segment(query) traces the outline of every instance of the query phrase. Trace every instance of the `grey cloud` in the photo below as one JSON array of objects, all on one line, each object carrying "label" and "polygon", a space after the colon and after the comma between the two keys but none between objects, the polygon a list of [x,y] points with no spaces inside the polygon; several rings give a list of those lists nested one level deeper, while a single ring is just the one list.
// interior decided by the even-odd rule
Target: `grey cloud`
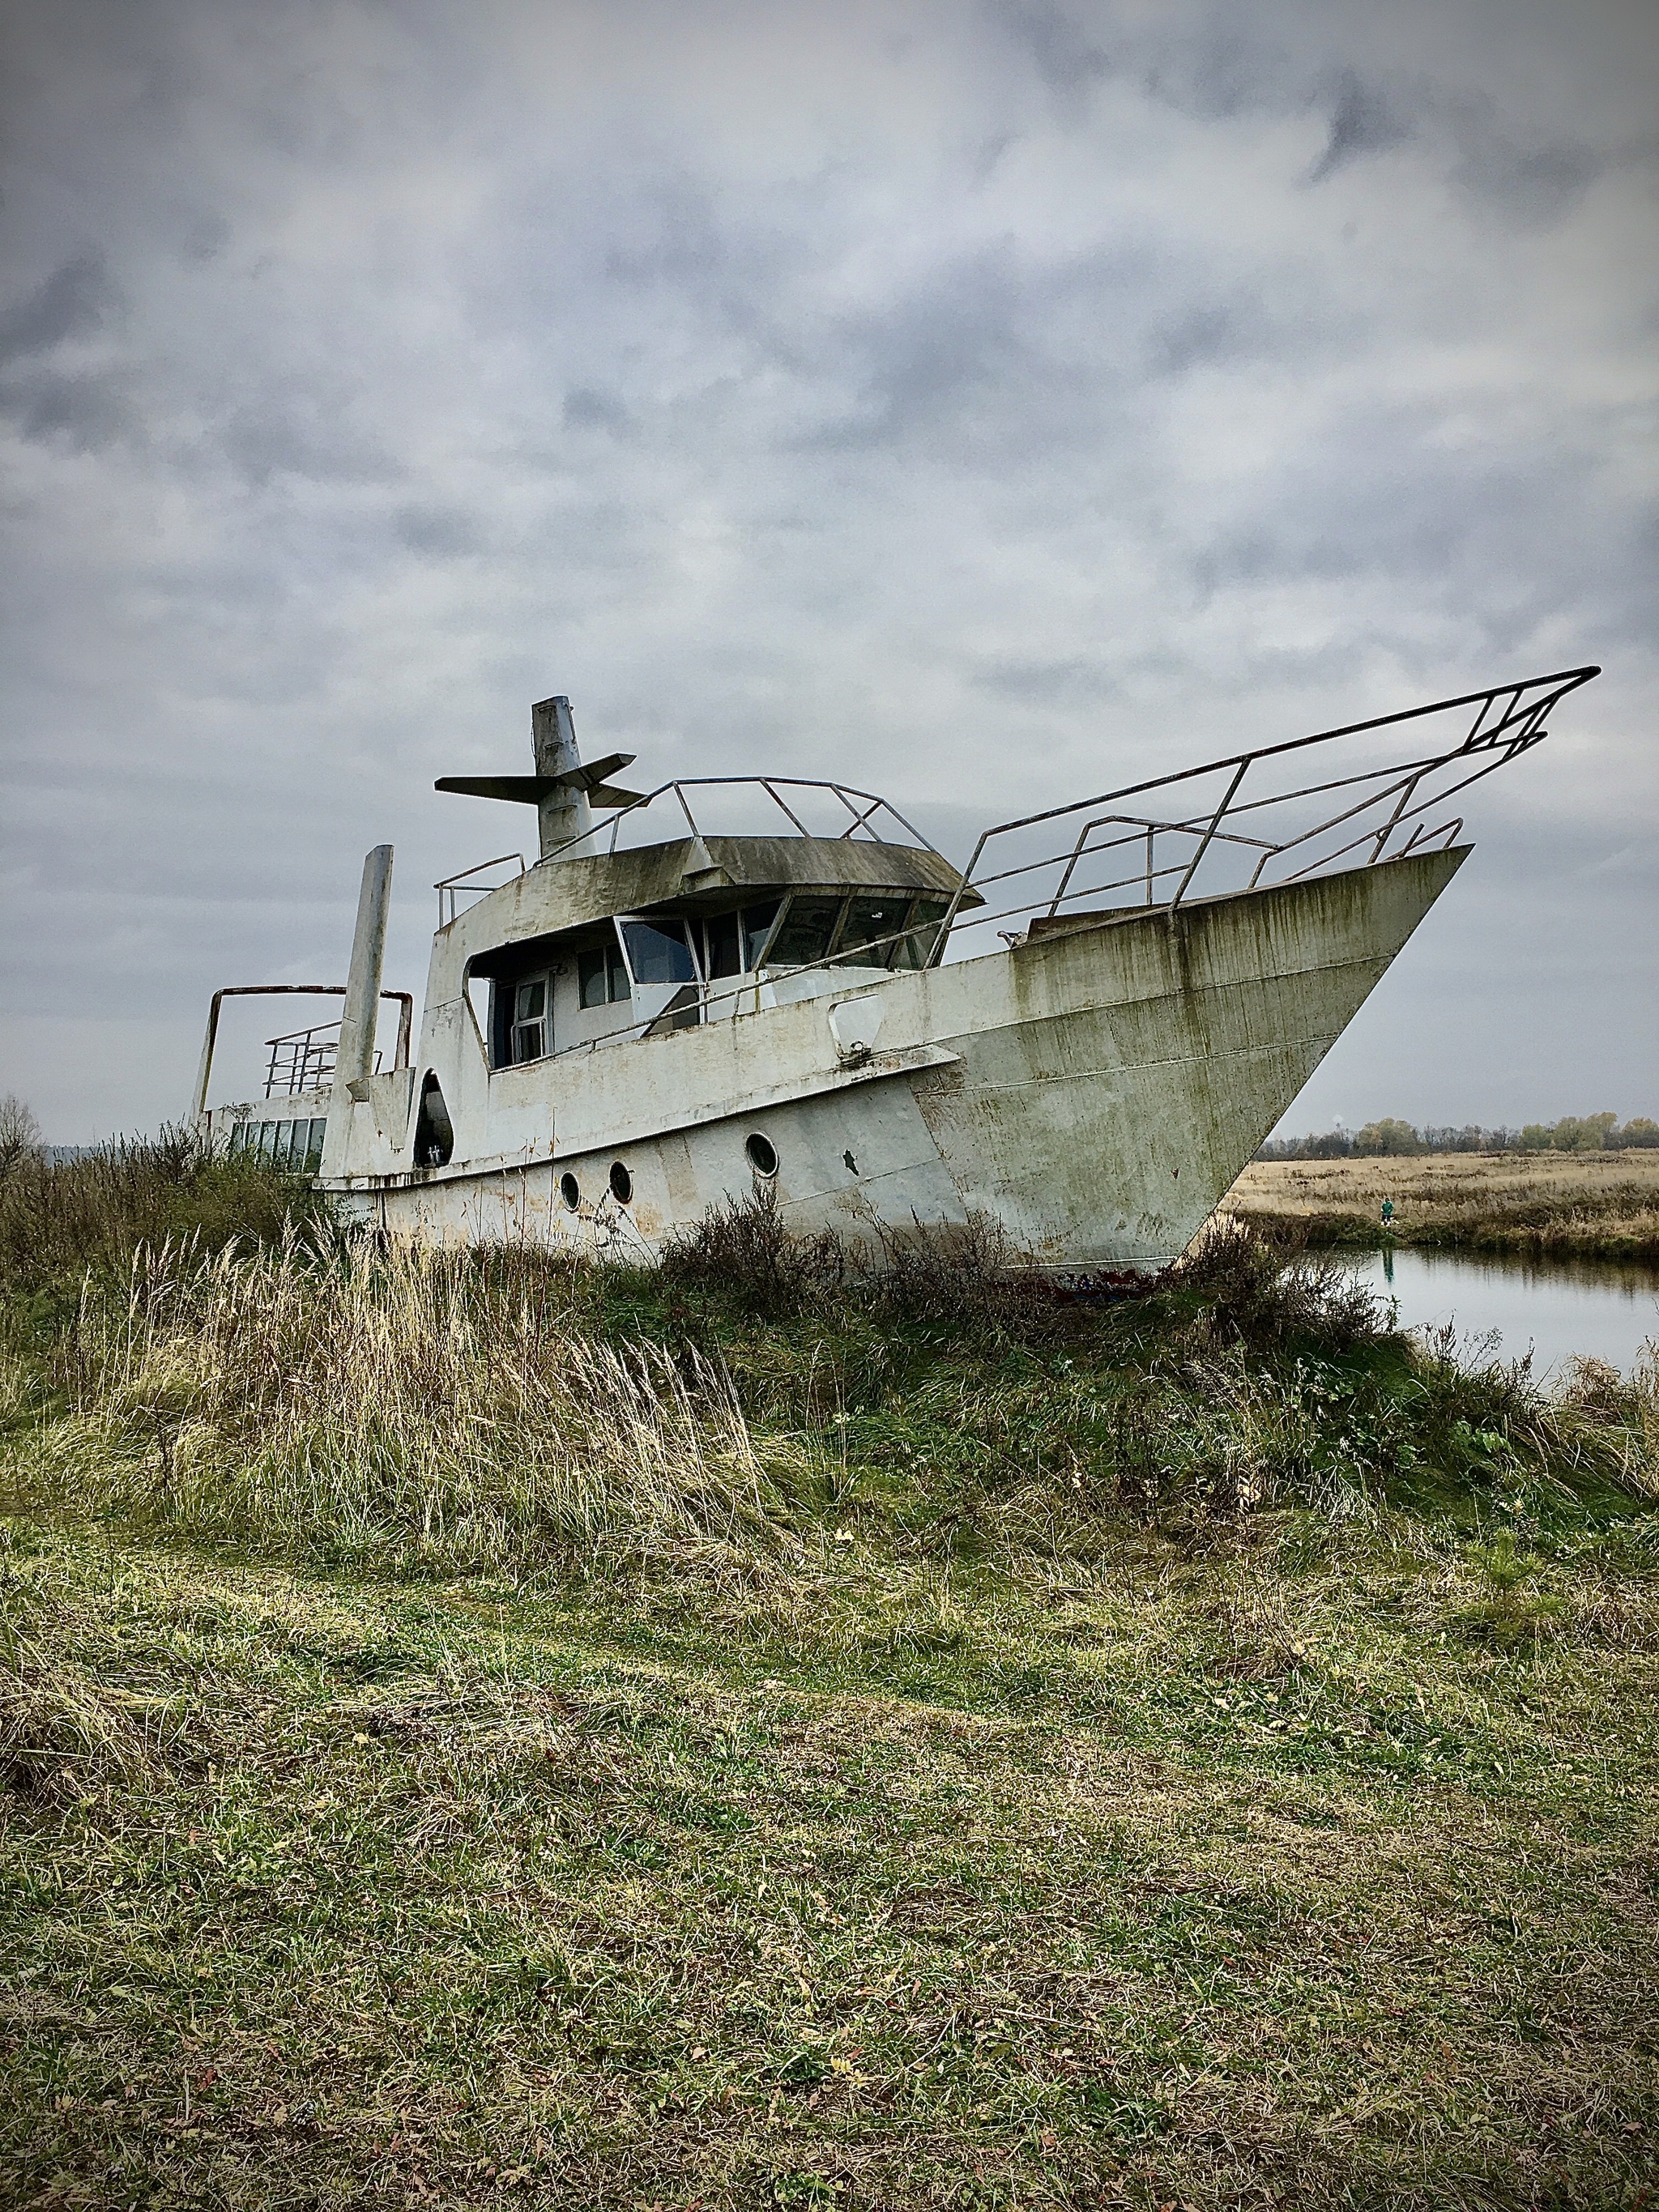
[{"label": "grey cloud", "polygon": [[1317,184],[1362,155],[1382,151],[1405,143],[1412,135],[1411,128],[1397,117],[1390,102],[1376,87],[1366,83],[1352,70],[1342,72],[1325,148],[1310,172],[1310,182]]},{"label": "grey cloud", "polygon": [[103,252],[92,249],[80,252],[60,265],[32,292],[0,313],[0,365],[52,349],[68,339],[86,337],[98,331],[118,304],[119,295],[108,274]]},{"label": "grey cloud", "polygon": [[633,419],[628,408],[615,393],[589,386],[574,386],[566,395],[562,416],[567,427],[602,430],[617,438],[627,435],[633,428]]},{"label": "grey cloud", "polygon": [[1003,658],[974,668],[970,679],[975,687],[1006,698],[1049,704],[1095,704],[1116,690],[1115,680],[1097,660],[1081,657],[1049,661]]},{"label": "grey cloud", "polygon": [[1048,88],[1059,97],[1063,106],[1073,106],[1091,83],[1110,73],[1111,58],[1060,5],[1024,5],[1008,8],[1004,17],[1016,42],[1027,52]]},{"label": "grey cloud", "polygon": [[394,532],[399,542],[415,552],[440,558],[463,556],[478,550],[479,534],[473,518],[459,508],[416,503],[399,507],[392,518]]},{"label": "grey cloud", "polygon": [[1455,128],[1462,155],[1453,173],[1458,183],[1510,222],[1522,226],[1544,225],[1559,219],[1609,166],[1609,157],[1585,143],[1567,138],[1528,143],[1499,127],[1485,102],[1464,106],[1455,118]]},{"label": "grey cloud", "polygon": [[189,260],[198,263],[210,262],[224,251],[231,237],[230,226],[222,215],[214,210],[198,211],[189,217],[185,225],[181,240],[181,250]]},{"label": "grey cloud", "polygon": [[60,440],[73,449],[96,453],[137,434],[136,417],[123,380],[114,373],[97,371],[69,375],[41,372],[0,380],[0,415],[11,422],[24,438],[40,443]]},{"label": "grey cloud", "polygon": [[632,235],[611,246],[605,258],[605,273],[613,280],[636,287],[706,279],[729,262],[729,240],[715,216],[706,191],[684,179],[665,181],[635,210],[627,226]]},{"label": "grey cloud", "polygon": [[357,431],[342,398],[295,390],[271,393],[236,410],[218,431],[213,443],[248,484],[263,488],[283,474],[314,481],[369,483],[395,480],[402,472],[380,440]]},{"label": "grey cloud", "polygon": [[854,407],[816,431],[811,442],[831,448],[886,446],[939,426],[965,435],[964,411],[975,399],[1013,398],[1011,382],[1024,386],[1020,398],[1028,407],[1043,370],[1024,333],[1032,326],[1029,301],[1005,250],[993,249],[971,256],[921,286],[907,290],[880,311],[847,319],[835,333],[858,383]]}]

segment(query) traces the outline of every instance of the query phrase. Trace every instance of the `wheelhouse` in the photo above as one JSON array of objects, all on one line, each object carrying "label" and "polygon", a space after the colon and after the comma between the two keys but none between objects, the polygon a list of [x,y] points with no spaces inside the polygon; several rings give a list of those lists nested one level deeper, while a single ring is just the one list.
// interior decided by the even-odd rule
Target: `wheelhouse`
[{"label": "wheelhouse", "polygon": [[949,883],[915,881],[915,858],[900,849],[887,873],[913,878],[878,888],[866,882],[734,886],[485,945],[466,959],[466,983],[493,1072],[629,1037],[660,1036],[930,963],[951,897]]}]

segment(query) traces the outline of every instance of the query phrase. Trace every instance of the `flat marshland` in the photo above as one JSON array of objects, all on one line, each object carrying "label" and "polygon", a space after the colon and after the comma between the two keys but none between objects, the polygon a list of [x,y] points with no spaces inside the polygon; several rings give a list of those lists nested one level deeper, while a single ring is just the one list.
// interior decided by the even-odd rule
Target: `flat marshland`
[{"label": "flat marshland", "polygon": [[428,1255],[304,1231],[211,1249],[222,1215],[191,1243],[96,1267],[79,1287],[18,1277],[7,1305],[0,1750],[7,2100],[0,2109],[0,2201],[65,2205],[1024,2206],[1633,2207],[1656,2174],[1659,1921],[1659,1377],[1581,1367],[1559,1393],[1389,1337],[1349,1283],[1228,1233],[1151,1297],[1109,1306],[1056,1306],[978,1239],[902,1243],[878,1278],[830,1244],[793,1243],[763,1206],[718,1219],[655,1273],[583,1268],[523,1249]]},{"label": "flat marshland", "polygon": [[1594,1152],[1517,1152],[1256,1162],[1247,1168],[1224,1200],[1225,1211],[1267,1235],[1320,1245],[1378,1243],[1382,1203],[1391,1199],[1395,1209],[1390,1233],[1400,1243],[1540,1257],[1601,1257],[1659,1261],[1659,1147]]}]

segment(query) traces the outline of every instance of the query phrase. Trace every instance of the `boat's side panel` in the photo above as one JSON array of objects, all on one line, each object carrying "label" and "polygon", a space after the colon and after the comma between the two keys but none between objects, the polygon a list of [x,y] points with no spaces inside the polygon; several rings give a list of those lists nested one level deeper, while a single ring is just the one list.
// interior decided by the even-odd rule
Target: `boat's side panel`
[{"label": "boat's side panel", "polygon": [[[873,1236],[880,1222],[963,1222],[967,1215],[956,1181],[942,1160],[907,1073],[902,1072],[692,1125],[642,1139],[586,1149],[561,1149],[556,1159],[481,1174],[412,1179],[394,1188],[349,1194],[359,1213],[439,1241],[527,1238],[623,1259],[649,1257],[669,1235],[730,1200],[751,1197],[760,1182],[745,1149],[750,1135],[764,1136],[777,1158],[776,1190],[786,1215],[800,1227],[834,1225],[853,1241]],[[619,1164],[626,1172],[629,1198],[620,1205],[611,1191],[611,1172]],[[574,1178],[578,1203],[569,1206],[561,1191],[564,1177]]]}]

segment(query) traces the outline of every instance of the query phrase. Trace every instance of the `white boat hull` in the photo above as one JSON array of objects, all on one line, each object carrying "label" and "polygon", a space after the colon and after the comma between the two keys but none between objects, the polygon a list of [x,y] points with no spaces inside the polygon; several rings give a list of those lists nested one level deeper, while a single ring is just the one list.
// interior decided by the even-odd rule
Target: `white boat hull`
[{"label": "white boat hull", "polygon": [[[775,1152],[777,1198],[792,1223],[869,1239],[886,1227],[991,1218],[1039,1266],[1060,1276],[1158,1268],[1181,1254],[1334,1042],[1467,854],[1461,847],[1253,892],[1079,925],[996,954],[916,973],[826,981],[826,994],[665,1035],[492,1072],[465,996],[429,1003],[416,1066],[358,1084],[332,1109],[325,1182],[349,1210],[405,1232],[447,1241],[518,1237],[627,1259],[647,1259],[711,1208],[757,1188],[747,1142],[757,1135]],[[438,1073],[455,1129],[451,1164],[425,1170],[410,1166],[411,1104],[427,1070]],[[573,1209],[560,1188],[571,1176],[579,1195]]]}]

